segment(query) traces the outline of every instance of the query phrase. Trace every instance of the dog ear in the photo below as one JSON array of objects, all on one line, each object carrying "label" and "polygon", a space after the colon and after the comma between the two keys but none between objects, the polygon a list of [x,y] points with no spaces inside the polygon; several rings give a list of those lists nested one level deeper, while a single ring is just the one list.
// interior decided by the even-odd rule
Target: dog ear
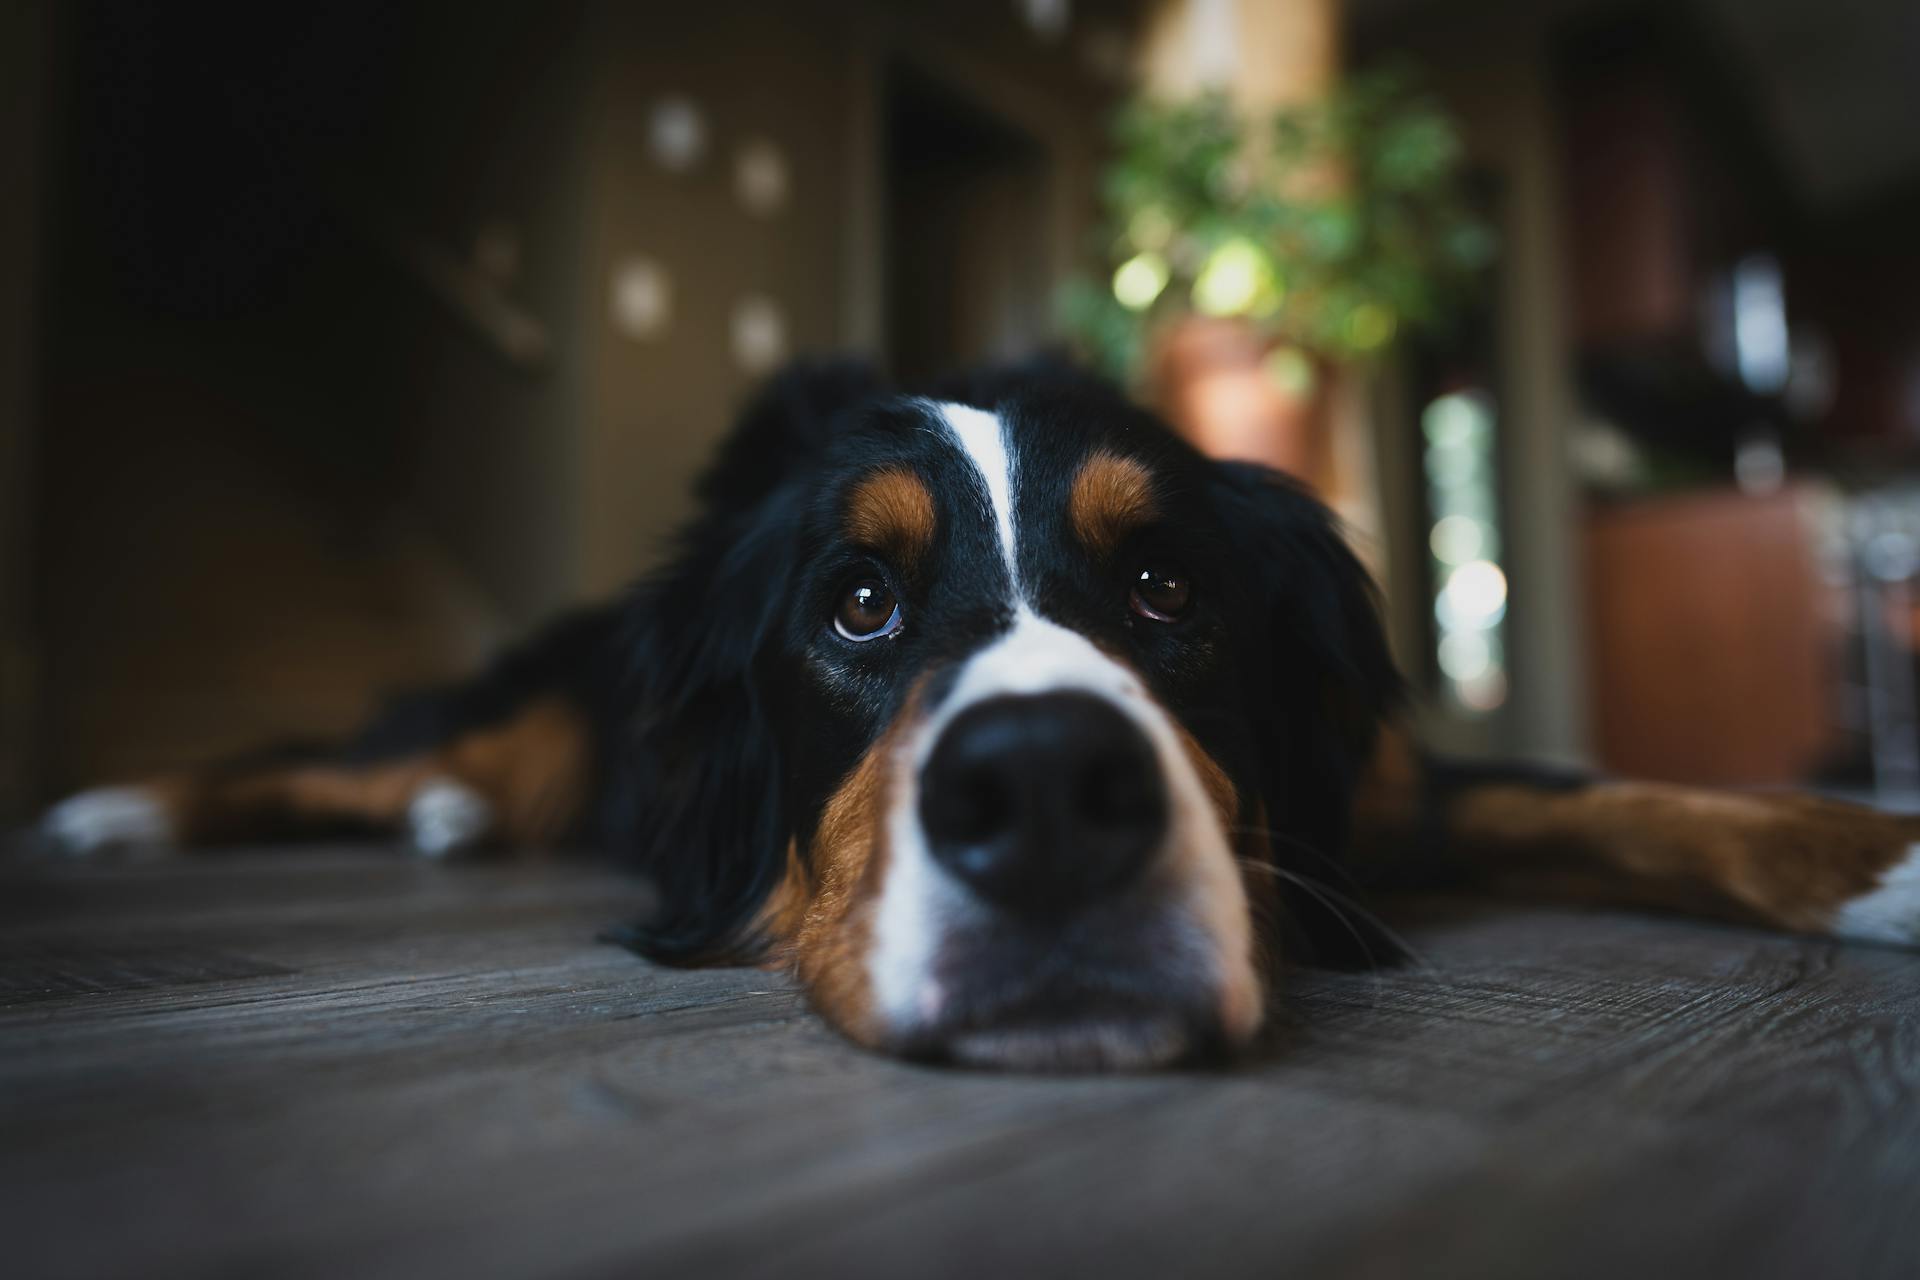
[{"label": "dog ear", "polygon": [[1377,588],[1342,536],[1336,517],[1290,478],[1251,463],[1214,463],[1213,500],[1250,575],[1256,623],[1244,629],[1239,669],[1247,675],[1264,764],[1268,821],[1283,833],[1331,856],[1341,852],[1347,840],[1351,795],[1371,753],[1381,721],[1400,704],[1403,686],[1392,660],[1380,618]]},{"label": "dog ear", "polygon": [[700,530],[670,567],[639,585],[629,605],[629,701],[634,710],[624,741],[610,754],[617,774],[607,778],[609,841],[648,882],[657,896],[648,915],[613,938],[656,960],[685,964],[731,959],[753,912],[778,879],[790,833],[777,742],[753,676],[760,655],[771,641],[790,570],[789,503],[771,499],[750,517]]},{"label": "dog ear", "polygon": [[859,359],[796,362],[764,383],[738,419],[696,485],[695,495],[708,519],[751,511],[780,484],[794,477],[821,455],[852,409],[864,404],[884,390],[884,383],[872,365]]},{"label": "dog ear", "polygon": [[771,382],[742,416],[698,488],[704,511],[680,537],[678,555],[636,589],[629,603],[626,651],[631,657],[626,697],[634,712],[625,739],[612,750],[606,837],[654,887],[658,898],[649,917],[610,936],[654,959],[684,964],[751,958],[750,918],[781,876],[792,831],[779,749],[758,675],[776,646],[795,571],[794,554],[806,474],[853,407],[875,394],[879,381],[861,365],[795,367]]}]

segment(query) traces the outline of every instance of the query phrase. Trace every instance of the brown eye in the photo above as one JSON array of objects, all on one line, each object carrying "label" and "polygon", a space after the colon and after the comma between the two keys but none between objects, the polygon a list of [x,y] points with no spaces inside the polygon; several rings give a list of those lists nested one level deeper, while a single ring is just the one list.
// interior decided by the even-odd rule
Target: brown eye
[{"label": "brown eye", "polygon": [[862,642],[879,638],[898,631],[903,621],[900,604],[889,587],[879,579],[868,578],[858,580],[849,585],[842,596],[834,618],[834,627],[841,636],[851,641]]},{"label": "brown eye", "polygon": [[1128,604],[1136,614],[1159,623],[1177,621],[1191,604],[1191,584],[1186,575],[1165,566],[1151,566],[1141,570],[1134,579]]}]

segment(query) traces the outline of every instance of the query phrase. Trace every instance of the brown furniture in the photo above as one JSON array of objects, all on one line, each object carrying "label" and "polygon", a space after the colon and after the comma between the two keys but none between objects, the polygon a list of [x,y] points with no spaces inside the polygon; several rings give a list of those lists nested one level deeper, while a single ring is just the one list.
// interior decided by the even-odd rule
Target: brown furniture
[{"label": "brown furniture", "polygon": [[1592,709],[1599,761],[1607,770],[1634,777],[1708,784],[1785,784],[1805,779],[1831,738],[1831,666],[1835,643],[1814,556],[1805,493],[1791,488],[1765,498],[1718,490],[1594,508],[1587,521],[1586,549]]}]

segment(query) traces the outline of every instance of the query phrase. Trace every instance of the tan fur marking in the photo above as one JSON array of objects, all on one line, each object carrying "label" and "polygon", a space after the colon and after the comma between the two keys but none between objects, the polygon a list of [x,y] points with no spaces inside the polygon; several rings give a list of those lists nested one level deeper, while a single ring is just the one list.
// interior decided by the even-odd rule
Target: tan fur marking
[{"label": "tan fur marking", "polygon": [[1258,869],[1275,866],[1268,812],[1264,800],[1256,799],[1247,823],[1236,830],[1230,827],[1228,843],[1240,865],[1239,870],[1253,924],[1254,970],[1274,981],[1278,980],[1276,957],[1282,954],[1280,932],[1283,926],[1279,877]]},{"label": "tan fur marking", "polygon": [[356,768],[328,765],[305,765],[226,775],[181,776],[156,785],[156,789],[170,795],[184,839],[193,843],[215,843],[251,838],[280,836],[346,822],[384,829],[398,828],[417,788],[434,775],[430,760],[411,758]]},{"label": "tan fur marking", "polygon": [[923,482],[911,472],[901,467],[886,467],[867,475],[856,485],[848,501],[844,531],[853,542],[892,557],[902,568],[909,569],[919,561],[930,547],[936,531],[936,515],[933,497]]},{"label": "tan fur marking", "polygon": [[851,771],[827,803],[810,849],[811,872],[804,910],[795,913],[790,899],[777,913],[793,929],[783,952],[809,990],[814,1005],[855,1039],[877,1045],[884,1031],[875,1021],[867,964],[871,942],[873,905],[879,897],[889,855],[886,838],[888,811],[908,777],[897,766],[903,741],[922,717],[924,678],[910,692],[902,710]]},{"label": "tan fur marking", "polygon": [[1226,771],[1185,728],[1176,724],[1177,733],[1183,749],[1193,765],[1225,831],[1232,834],[1239,822],[1239,799],[1237,789]]},{"label": "tan fur marking", "polygon": [[896,726],[874,744],[828,802],[812,846],[812,893],[791,940],[791,961],[818,1008],[831,1020],[862,1040],[877,1037],[866,959],[871,940],[873,901],[877,898],[886,860],[886,799],[891,789],[898,738]]},{"label": "tan fur marking", "polygon": [[560,699],[538,700],[505,723],[458,738],[439,753],[448,773],[478,790],[494,806],[497,836],[514,845],[543,845],[562,837],[578,816],[588,785],[591,747],[582,715]]},{"label": "tan fur marking", "polygon": [[1082,466],[1073,483],[1069,500],[1069,519],[1076,536],[1093,553],[1102,557],[1113,553],[1128,534],[1155,517],[1157,509],[1151,474],[1142,463],[1103,450],[1092,454]]},{"label": "tan fur marking", "polygon": [[[1176,723],[1175,727],[1182,749],[1194,767],[1225,834],[1252,917],[1255,972],[1265,975],[1273,974],[1272,957],[1278,952],[1274,932],[1279,926],[1277,877],[1261,869],[1273,866],[1271,841],[1264,801],[1256,800],[1253,812],[1243,819],[1239,794],[1228,773],[1188,730]],[[1174,858],[1192,858],[1194,852],[1177,848]]]},{"label": "tan fur marking", "polygon": [[747,933],[750,943],[766,947],[756,960],[765,967],[780,967],[792,963],[792,947],[812,898],[813,879],[799,855],[797,841],[790,840],[781,879],[757,912]]},{"label": "tan fur marking", "polygon": [[1808,796],[1723,793],[1652,783],[1609,783],[1558,794],[1514,786],[1490,786],[1468,792],[1454,803],[1446,819],[1451,838],[1478,871],[1502,887],[1689,911],[1804,931],[1823,931],[1839,906],[1873,889],[1920,834],[1920,822]]},{"label": "tan fur marking", "polygon": [[1452,799],[1435,832],[1422,833],[1423,764],[1403,727],[1384,729],[1355,797],[1353,855],[1389,874],[1430,875],[1412,861],[1439,853],[1426,843],[1441,838],[1446,862],[1460,874],[1518,894],[1683,911],[1795,930],[1824,931],[1838,907],[1870,891],[1920,836],[1920,822],[1804,795],[1725,792],[1654,783],[1600,782],[1563,791],[1500,783],[1470,788]]},{"label": "tan fur marking", "polygon": [[1379,731],[1368,763],[1358,779],[1351,811],[1351,846],[1356,859],[1384,861],[1404,859],[1408,845],[1416,839],[1422,799],[1422,768],[1420,758],[1405,727],[1391,723]]},{"label": "tan fur marking", "polygon": [[320,764],[169,776],[147,784],[172,816],[186,843],[208,843],[288,834],[347,822],[397,831],[419,787],[436,778],[452,778],[476,790],[493,807],[493,838],[517,846],[541,846],[563,836],[578,814],[587,790],[591,749],[583,717],[560,699],[542,699],[529,705],[507,720],[459,737],[431,753],[359,766]]},{"label": "tan fur marking", "polygon": [[1355,801],[1356,819],[1372,825],[1410,828],[1417,818],[1421,776],[1419,757],[1407,732],[1399,725],[1387,725],[1377,733],[1369,762],[1359,779]]}]

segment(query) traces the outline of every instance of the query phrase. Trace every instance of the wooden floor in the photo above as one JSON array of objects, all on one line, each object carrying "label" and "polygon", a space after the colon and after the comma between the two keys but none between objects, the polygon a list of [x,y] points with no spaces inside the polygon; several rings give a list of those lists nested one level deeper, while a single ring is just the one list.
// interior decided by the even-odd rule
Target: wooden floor
[{"label": "wooden floor", "polygon": [[596,870],[439,867],[354,850],[114,867],[15,866],[0,874],[0,1264],[7,1276],[996,1275],[1920,1276],[1920,956],[1619,915],[1424,900],[1395,910],[1431,966],[1378,975],[1302,975],[1293,981],[1284,1035],[1261,1059],[1225,1072],[1070,1078],[996,1076],[910,1066],[855,1052],[822,1027],[784,980],[756,971],[667,972],[592,940],[595,930],[640,906],[633,886]]}]

